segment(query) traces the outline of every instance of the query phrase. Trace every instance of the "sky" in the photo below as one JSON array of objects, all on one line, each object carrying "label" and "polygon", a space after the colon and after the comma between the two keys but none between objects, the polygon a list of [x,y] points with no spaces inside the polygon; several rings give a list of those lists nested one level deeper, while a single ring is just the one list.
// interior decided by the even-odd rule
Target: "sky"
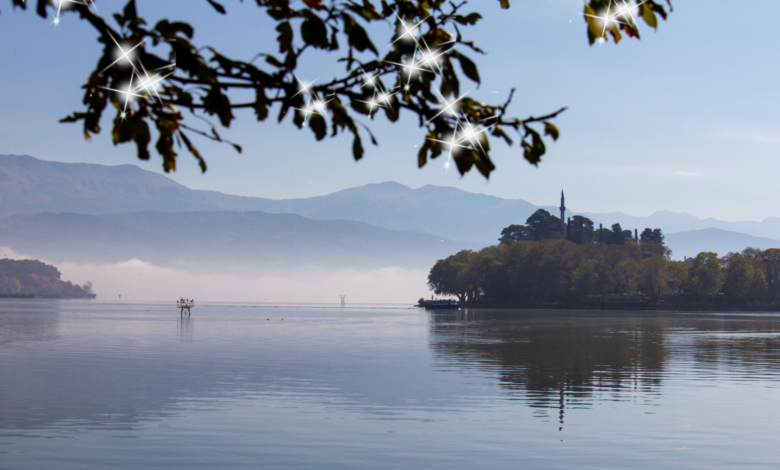
[{"label": "sky", "polygon": [[[724,0],[674,2],[674,13],[654,31],[641,24],[642,39],[589,47],[580,0],[513,1],[511,10],[501,11],[497,1],[473,0],[468,5],[483,14],[484,20],[463,32],[489,53],[483,56],[471,55],[479,67],[483,83],[470,92],[471,97],[495,103],[503,102],[512,86],[518,88],[510,112],[517,117],[543,114],[567,105],[569,109],[555,122],[561,130],[561,140],[548,146],[548,154],[537,169],[522,160],[522,149],[494,141],[492,156],[497,169],[488,181],[475,171],[462,177],[454,170],[445,171],[442,159],[432,161],[422,171],[416,167],[416,148],[425,136],[413,115],[406,113],[398,124],[389,124],[380,117],[370,123],[381,146],[368,148],[362,161],[352,161],[349,136],[317,142],[308,130],[297,130],[288,120],[278,125],[273,118],[258,124],[249,113],[239,113],[237,122],[222,135],[245,147],[240,156],[228,146],[197,140],[210,168],[202,175],[194,159],[182,151],[177,172],[167,176],[191,188],[278,199],[316,196],[355,186],[393,180],[414,188],[432,184],[546,205],[557,205],[561,188],[566,190],[568,208],[581,212],[619,212],[644,216],[658,210],[670,210],[732,221],[757,220],[780,215],[780,187],[774,183],[780,170],[780,121],[776,113],[779,72],[775,19],[780,13],[780,1],[750,0],[748,9]],[[130,163],[151,171],[163,172],[159,155],[148,162],[138,161],[133,145],[112,146],[107,120],[102,133],[86,143],[79,125],[57,123],[60,118],[82,108],[80,88],[100,55],[95,32],[74,14],[65,14],[59,28],[29,11],[12,10],[9,0],[0,2],[0,117],[0,154],[27,154],[46,160],[114,165]],[[275,50],[273,23],[253,2],[224,1],[229,14],[219,16],[202,0],[138,1],[139,13],[152,23],[162,18],[190,21],[196,28],[196,43],[213,46],[228,56],[248,60],[259,52]],[[320,53],[307,58],[299,72],[304,80],[326,80],[340,72],[333,63],[337,55]],[[124,1],[96,1],[99,12],[105,17],[122,8]],[[391,25],[374,27],[377,45],[392,35]]]}]

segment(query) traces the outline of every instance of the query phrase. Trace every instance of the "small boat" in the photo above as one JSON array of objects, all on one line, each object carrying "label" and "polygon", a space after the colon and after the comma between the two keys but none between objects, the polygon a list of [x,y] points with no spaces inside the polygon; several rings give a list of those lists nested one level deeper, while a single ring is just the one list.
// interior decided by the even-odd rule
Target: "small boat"
[{"label": "small boat", "polygon": [[459,309],[460,305],[457,300],[446,299],[444,300],[433,300],[425,301],[425,310],[432,310],[447,309],[454,310]]}]

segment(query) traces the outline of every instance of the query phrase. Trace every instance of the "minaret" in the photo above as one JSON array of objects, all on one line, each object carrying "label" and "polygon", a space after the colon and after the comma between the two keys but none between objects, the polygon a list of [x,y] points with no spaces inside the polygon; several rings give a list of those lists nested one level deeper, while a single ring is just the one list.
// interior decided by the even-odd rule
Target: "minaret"
[{"label": "minaret", "polygon": [[565,211],[566,209],[565,204],[564,193],[562,189],[561,196],[560,217],[561,222],[564,227],[565,225]]}]

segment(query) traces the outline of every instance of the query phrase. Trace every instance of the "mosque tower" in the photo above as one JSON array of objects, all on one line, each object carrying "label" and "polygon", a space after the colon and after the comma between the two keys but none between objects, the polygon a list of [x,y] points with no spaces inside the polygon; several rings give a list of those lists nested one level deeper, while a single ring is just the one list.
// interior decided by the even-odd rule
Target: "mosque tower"
[{"label": "mosque tower", "polygon": [[561,222],[564,227],[566,226],[565,211],[566,211],[564,193],[562,189],[561,196],[560,217]]}]

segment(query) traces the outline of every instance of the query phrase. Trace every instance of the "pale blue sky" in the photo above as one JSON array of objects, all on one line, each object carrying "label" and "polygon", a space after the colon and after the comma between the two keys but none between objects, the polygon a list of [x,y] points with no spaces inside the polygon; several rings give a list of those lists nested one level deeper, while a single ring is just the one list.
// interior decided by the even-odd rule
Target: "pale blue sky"
[{"label": "pale blue sky", "polygon": [[[493,142],[496,171],[489,182],[475,172],[461,179],[455,171],[444,172],[442,159],[419,171],[416,167],[416,148],[424,136],[411,115],[406,114],[398,125],[388,125],[379,118],[372,124],[381,147],[369,147],[364,161],[353,162],[348,137],[316,143],[310,132],[271,120],[258,124],[247,112],[225,136],[245,146],[242,156],[226,147],[199,140],[210,170],[202,176],[194,160],[183,152],[178,172],[169,176],[188,187],[270,198],[308,197],[368,183],[394,180],[412,187],[435,184],[549,205],[557,203],[562,186],[572,210],[598,212],[620,211],[637,216],[665,209],[728,220],[760,220],[767,216],[780,216],[779,160],[780,146],[777,88],[780,83],[775,19],[780,12],[780,1],[748,0],[738,12],[731,1],[676,0],[674,13],[655,32],[643,26],[643,40],[588,47],[579,0],[514,1],[510,11],[502,11],[494,0],[471,0],[471,6],[480,10],[486,19],[466,33],[490,54],[476,58],[484,84],[471,95],[499,103],[512,86],[519,88],[511,110],[518,117],[548,112],[565,105],[570,109],[556,121],[563,134],[538,169],[525,163],[520,149]],[[9,0],[0,0],[0,148],[0,154],[28,154],[47,160],[110,164],[132,163],[153,171],[161,171],[159,156],[147,163],[136,160],[134,146],[112,147],[108,131],[85,143],[78,126],[57,123],[58,119],[80,108],[81,86],[99,56],[94,31],[74,15],[66,15],[57,29],[31,12],[12,11]],[[197,43],[213,45],[225,54],[244,59],[274,48],[272,24],[252,2],[225,1],[229,11],[226,18],[213,13],[203,0],[138,1],[140,13],[155,20],[163,16],[195,23]],[[324,80],[333,75],[330,55],[317,55],[300,70],[303,78]],[[101,14],[113,13],[125,2],[97,1]],[[389,37],[390,27],[375,30]]]}]

